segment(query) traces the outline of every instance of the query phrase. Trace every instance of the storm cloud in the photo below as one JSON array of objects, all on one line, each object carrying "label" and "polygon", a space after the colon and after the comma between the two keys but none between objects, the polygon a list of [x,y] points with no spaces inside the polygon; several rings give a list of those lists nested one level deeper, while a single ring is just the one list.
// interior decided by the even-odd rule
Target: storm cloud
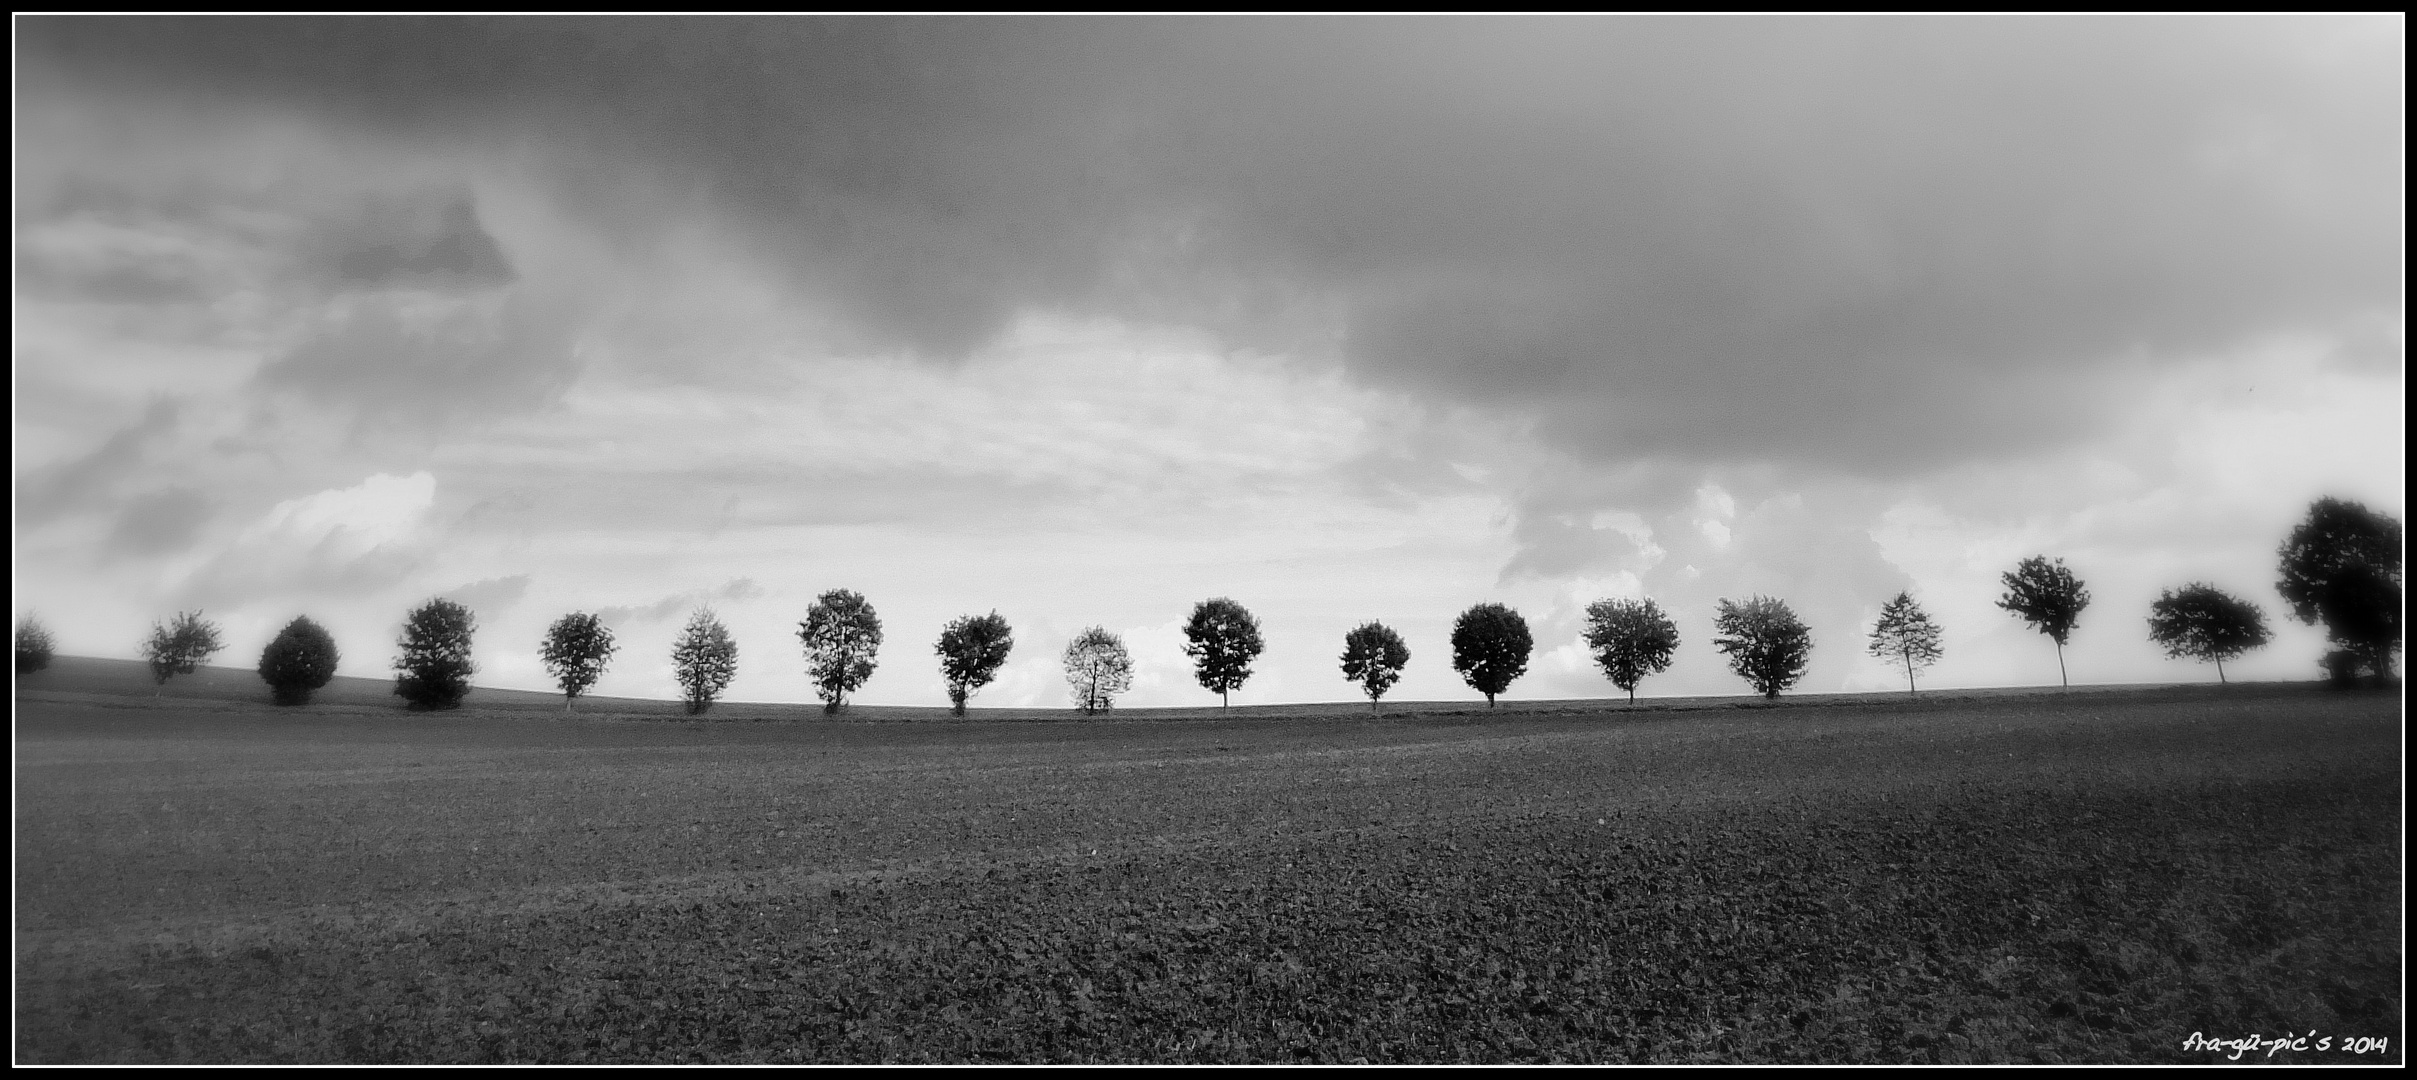
[{"label": "storm cloud", "polygon": [[[1653,452],[1727,462],[1775,460],[1887,473],[2069,437],[2110,407],[2095,375],[2301,326],[2338,324],[2395,304],[2399,246],[2400,41],[2372,21],[2236,18],[1808,19],[649,19],[32,20],[22,46],[41,84],[105,79],[277,108],[429,142],[535,140],[556,183],[587,196],[598,227],[629,235],[703,217],[740,236],[850,331],[941,359],[959,359],[1028,308],[1123,314],[1147,310],[1251,338],[1318,323],[1361,380],[1533,413],[1558,446],[1607,461]],[[450,259],[501,276],[505,261],[461,235],[386,246],[381,273]]]}]

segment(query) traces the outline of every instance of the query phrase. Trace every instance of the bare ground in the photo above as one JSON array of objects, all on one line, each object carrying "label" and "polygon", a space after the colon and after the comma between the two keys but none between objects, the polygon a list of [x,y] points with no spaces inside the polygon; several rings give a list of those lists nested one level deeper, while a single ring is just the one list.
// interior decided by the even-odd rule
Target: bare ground
[{"label": "bare ground", "polygon": [[338,688],[307,709],[268,707],[255,677],[179,680],[161,697],[119,668],[70,666],[20,683],[17,696],[17,1057],[19,1061],[2209,1061],[2184,1039],[2297,1033],[2390,1039],[2382,1053],[2283,1049],[2271,1061],[2400,1061],[2401,706],[2397,696],[2258,686],[1811,699],[1764,709],[1749,701],[1402,706],[1137,713],[1087,722],[864,723],[939,718],[940,711],[861,711],[849,722],[786,706],[722,707],[715,722],[679,722],[667,703],[591,702],[567,719],[554,698],[483,690],[456,713],[404,713],[378,683]]}]

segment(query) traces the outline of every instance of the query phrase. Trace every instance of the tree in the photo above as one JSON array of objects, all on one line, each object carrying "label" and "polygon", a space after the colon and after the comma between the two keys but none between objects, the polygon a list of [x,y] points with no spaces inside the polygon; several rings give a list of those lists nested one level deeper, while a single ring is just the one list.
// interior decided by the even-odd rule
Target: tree
[{"label": "tree", "polygon": [[1230,705],[1230,693],[1241,686],[1252,674],[1250,664],[1264,648],[1258,622],[1250,612],[1229,598],[1215,598],[1198,603],[1183,630],[1186,640],[1184,652],[1195,661],[1197,681],[1206,689],[1221,695],[1221,705]]},{"label": "tree", "polygon": [[825,705],[825,714],[835,714],[842,708],[847,694],[861,687],[875,670],[875,656],[882,641],[882,626],[872,607],[861,594],[841,588],[824,593],[811,606],[798,634],[804,647],[808,673]]},{"label": "tree", "polygon": [[1869,647],[1870,655],[1900,663],[1907,671],[1909,693],[1916,692],[1915,675],[1935,662],[1942,656],[1941,630],[1907,592],[1902,592],[1885,605],[1872,634]]},{"label": "tree", "polygon": [[258,667],[259,676],[272,688],[273,700],[280,705],[306,705],[312,693],[328,684],[334,676],[340,659],[336,643],[326,630],[307,617],[299,616],[281,630],[264,648]]},{"label": "tree", "polygon": [[540,659],[566,695],[565,710],[570,711],[574,700],[597,682],[617,649],[610,629],[604,625],[598,615],[575,612],[562,617],[552,624],[540,648]]},{"label": "tree", "polygon": [[1358,683],[1370,699],[1372,710],[1378,709],[1378,700],[1399,678],[1411,655],[1399,633],[1379,623],[1370,621],[1348,632],[1345,639],[1345,650],[1341,657],[1342,670],[1348,680]]},{"label": "tree", "polygon": [[1006,660],[1013,646],[1012,633],[1006,620],[995,612],[981,616],[962,616],[946,624],[936,646],[954,715],[963,718],[970,695],[987,684]]},{"label": "tree", "polygon": [[2392,677],[2392,654],[2402,639],[2402,523],[2372,511],[2358,503],[2324,497],[2311,505],[2306,519],[2292,531],[2280,550],[2280,579],[2277,588],[2297,619],[2310,625],[2322,620],[2336,649],[2353,655],[2381,682]]},{"label": "tree", "polygon": [[708,709],[734,677],[737,649],[727,630],[709,608],[698,608],[677,638],[672,653],[675,677],[681,686],[687,711],[694,716]]},{"label": "tree", "polygon": [[1628,693],[1631,704],[1635,699],[1635,689],[1644,677],[1667,670],[1680,639],[1674,624],[1653,600],[1606,599],[1588,606],[1583,634],[1598,665],[1615,685]]},{"label": "tree", "polygon": [[200,617],[200,611],[187,613],[181,612],[166,625],[156,623],[142,650],[157,684],[163,684],[175,674],[192,674],[213,654],[223,648],[218,625]]},{"label": "tree", "polygon": [[1114,696],[1130,688],[1132,663],[1120,638],[1101,627],[1090,627],[1079,633],[1064,652],[1063,665],[1076,705],[1087,714],[1110,709]]},{"label": "tree", "polygon": [[1781,691],[1796,683],[1804,673],[1810,649],[1810,631],[1781,600],[1758,595],[1741,604],[1722,598],[1715,621],[1715,648],[1728,655],[1732,670],[1767,698],[1776,699]]},{"label": "tree", "polygon": [[36,616],[29,614],[17,623],[14,636],[15,654],[15,674],[26,675],[46,669],[52,661],[55,643],[51,633]]},{"label": "tree", "polygon": [[1486,695],[1490,709],[1497,694],[1506,691],[1512,681],[1524,674],[1532,648],[1532,638],[1524,618],[1500,603],[1484,603],[1472,606],[1456,620],[1451,637],[1454,667],[1471,687]]},{"label": "tree", "polygon": [[446,709],[457,707],[470,688],[469,679],[477,671],[472,659],[472,641],[476,622],[471,612],[459,603],[441,598],[428,601],[408,615],[394,667],[398,675],[394,693],[405,698],[413,708]]},{"label": "tree", "polygon": [[2270,638],[2261,609],[2249,602],[2225,593],[2208,583],[2191,583],[2178,590],[2168,589],[2152,604],[2148,621],[2151,640],[2164,647],[2169,658],[2188,657],[2216,662],[2220,683],[2226,682],[2222,667],[2223,661],[2267,644]]},{"label": "tree", "polygon": [[2056,645],[2062,685],[2070,687],[2061,653],[2081,613],[2091,599],[2085,587],[2064,564],[2061,558],[2051,561],[2042,555],[2022,560],[2016,569],[2001,575],[2007,592],[1996,602],[1998,606],[2022,618],[2036,630],[2049,636]]}]

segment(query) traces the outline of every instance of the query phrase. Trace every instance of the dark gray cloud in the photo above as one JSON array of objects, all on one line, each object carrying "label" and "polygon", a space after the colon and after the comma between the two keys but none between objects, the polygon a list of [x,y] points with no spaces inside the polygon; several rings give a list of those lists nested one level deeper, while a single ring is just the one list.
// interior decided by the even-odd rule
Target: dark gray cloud
[{"label": "dark gray cloud", "polygon": [[516,292],[429,304],[415,297],[365,297],[331,316],[297,346],[259,370],[256,380],[263,387],[295,390],[311,400],[347,407],[366,420],[391,422],[425,430],[468,417],[489,417],[551,400],[577,373],[571,346],[572,329],[560,310]]},{"label": "dark gray cloud", "polygon": [[154,260],[96,260],[80,264],[39,250],[23,253],[18,262],[19,295],[29,297],[140,305],[184,304],[206,300],[205,286],[187,268]]},{"label": "dark gray cloud", "polygon": [[22,527],[38,527],[80,507],[110,503],[118,486],[142,472],[156,445],[175,433],[181,410],[176,398],[154,397],[140,418],[113,434],[91,451],[52,468],[26,476],[17,489],[17,520]]},{"label": "dark gray cloud", "polygon": [[107,542],[112,553],[140,556],[156,555],[182,551],[190,546],[217,509],[209,498],[188,488],[176,487],[147,493],[134,499],[118,517]]},{"label": "dark gray cloud", "polygon": [[645,605],[616,605],[598,609],[597,615],[607,626],[618,626],[631,621],[643,623],[664,621],[716,602],[742,602],[768,595],[766,591],[751,578],[733,578],[716,590],[697,589],[669,595],[654,603]]},{"label": "dark gray cloud", "polygon": [[[1024,307],[1181,319],[1247,338],[1297,328],[1301,311],[1330,314],[1358,379],[1528,415],[1560,447],[1599,461],[1758,462],[1893,474],[2063,439],[2102,419],[2094,375],[2119,356],[2146,363],[2287,330],[2323,330],[2400,302],[2402,26],[2395,18],[1432,18],[856,18],[767,19],[20,19],[23,94],[95,86],[217,98],[430,143],[540,147],[558,187],[607,231],[629,238],[700,214],[732,225],[799,290],[872,338],[942,357],[963,353]],[[299,384],[327,386],[440,363],[389,328],[339,329],[280,368]]]},{"label": "dark gray cloud", "polygon": [[336,280],[355,287],[405,286],[471,288],[494,287],[510,283],[516,275],[498,245],[477,220],[474,197],[464,188],[365,199],[351,219],[327,224],[316,253]]}]

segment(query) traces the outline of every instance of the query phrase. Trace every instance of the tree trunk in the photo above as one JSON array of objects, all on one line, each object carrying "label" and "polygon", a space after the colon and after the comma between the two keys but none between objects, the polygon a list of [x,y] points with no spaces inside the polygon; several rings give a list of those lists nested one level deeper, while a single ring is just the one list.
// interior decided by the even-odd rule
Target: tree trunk
[{"label": "tree trunk", "polygon": [[2056,645],[2060,668],[2060,684],[2069,689],[2069,680],[2062,657],[2062,643],[2057,641]]},{"label": "tree trunk", "polygon": [[1916,694],[1915,681],[1910,656],[1910,647],[1903,649],[1903,655],[1908,673],[1909,695]]},{"label": "tree trunk", "polygon": [[1486,696],[1487,696],[1488,705],[1489,709],[1494,707],[1494,703],[1495,695],[1489,691]]},{"label": "tree trunk", "polygon": [[2219,675],[2219,679],[2220,685],[2227,685],[2228,683],[2225,677],[2221,657],[2216,657],[2215,662]]},{"label": "tree trunk", "polygon": [[1633,686],[1628,689],[1629,704],[1633,707],[1635,700],[1635,691]]},{"label": "tree trunk", "polygon": [[1221,689],[1221,708],[1230,708],[1230,693]]}]

